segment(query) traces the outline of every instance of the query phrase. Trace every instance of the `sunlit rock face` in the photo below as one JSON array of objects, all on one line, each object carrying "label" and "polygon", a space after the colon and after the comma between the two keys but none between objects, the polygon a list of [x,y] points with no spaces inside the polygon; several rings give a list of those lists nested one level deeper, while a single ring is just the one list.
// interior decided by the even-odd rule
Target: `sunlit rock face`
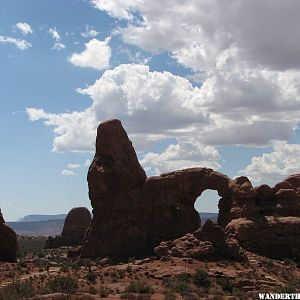
[{"label": "sunlit rock face", "polygon": [[[299,174],[291,176],[281,183],[272,188],[265,185],[260,187],[254,188],[247,177],[238,177],[234,181],[225,175],[208,168],[192,168],[180,170],[148,178],[138,161],[134,148],[119,120],[110,120],[100,124],[97,131],[96,146],[96,152],[88,172],[89,195],[93,209],[93,216],[91,224],[87,232],[81,251],[82,257],[100,257],[125,258],[152,255],[154,250],[161,242],[178,238],[186,234],[198,230],[201,224],[198,214],[194,207],[195,202],[202,192],[208,189],[216,190],[220,196],[218,221],[219,227],[224,234],[223,244],[234,244],[264,255],[274,257],[285,257],[293,256],[300,248],[299,244],[300,240],[299,230],[300,202],[299,198],[300,184]],[[210,243],[209,233],[213,231],[199,229]],[[265,237],[266,228],[273,241]],[[276,223],[271,217],[276,216]],[[202,236],[200,242],[205,242]]]},{"label": "sunlit rock face", "polygon": [[16,234],[11,228],[6,225],[0,208],[0,261],[13,262],[15,262],[18,248],[17,238]]}]

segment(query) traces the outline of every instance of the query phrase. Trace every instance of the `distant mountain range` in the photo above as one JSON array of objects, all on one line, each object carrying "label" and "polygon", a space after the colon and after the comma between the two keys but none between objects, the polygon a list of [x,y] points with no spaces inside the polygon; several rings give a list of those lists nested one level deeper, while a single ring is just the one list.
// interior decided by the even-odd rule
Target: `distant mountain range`
[{"label": "distant mountain range", "polygon": [[217,222],[218,214],[219,213],[206,212],[202,212],[200,213],[199,213],[201,220],[201,224],[203,225],[207,219],[209,219],[213,221],[213,222]]},{"label": "distant mountain range", "polygon": [[62,231],[64,223],[64,219],[59,219],[57,220],[36,221],[30,222],[31,221],[21,222],[7,222],[6,224],[12,228],[18,235],[31,236],[48,236],[52,235],[54,236],[60,234]]},{"label": "distant mountain range", "polygon": [[33,214],[31,215],[27,215],[24,217],[19,219],[17,222],[35,222],[40,221],[57,220],[64,220],[66,218],[66,214],[49,215],[45,215]]},{"label": "distant mountain range", "polygon": [[[59,235],[62,231],[66,214],[59,214],[57,215],[28,215],[20,219],[16,222],[7,222],[6,224],[12,228],[18,235],[29,236],[48,236],[53,235],[51,236]],[[201,219],[201,224],[204,224],[207,219],[210,219],[215,222],[217,221],[218,213],[205,212],[201,212],[199,215]]]}]

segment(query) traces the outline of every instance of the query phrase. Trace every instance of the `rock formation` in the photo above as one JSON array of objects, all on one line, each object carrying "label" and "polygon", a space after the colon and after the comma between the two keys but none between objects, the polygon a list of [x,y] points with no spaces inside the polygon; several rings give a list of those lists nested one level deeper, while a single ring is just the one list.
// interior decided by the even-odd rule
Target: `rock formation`
[{"label": "rock formation", "polygon": [[169,256],[176,257],[185,257],[197,259],[206,259],[213,260],[224,259],[244,260],[245,258],[243,251],[235,240],[227,239],[223,228],[210,220],[207,220],[205,224],[192,233],[188,233],[181,237],[174,240],[161,242],[158,246],[154,248],[154,252],[157,257],[163,259]]},{"label": "rock formation", "polygon": [[0,261],[13,262],[15,262],[18,248],[17,238],[16,234],[11,228],[6,225],[2,214],[1,209],[0,210]]},{"label": "rock formation", "polygon": [[[151,255],[153,251],[161,242],[177,239],[190,232],[190,236],[183,237],[183,241],[192,237],[200,241],[201,249],[206,245],[215,256],[222,253],[226,256],[236,255],[237,243],[248,250],[272,257],[291,257],[297,254],[300,248],[300,174],[293,175],[272,188],[265,185],[253,188],[247,177],[239,177],[233,180],[222,174],[207,168],[191,168],[163,174],[159,176],[147,178],[144,171],[139,163],[133,146],[119,120],[111,120],[100,124],[97,131],[96,152],[88,172],[89,195],[93,209],[93,218],[81,250],[82,257],[103,257],[107,256],[116,258]],[[194,207],[195,200],[207,189],[216,190],[220,197],[219,206],[218,227],[213,226],[209,223],[199,230],[200,222],[199,216]],[[213,232],[218,232],[218,241],[211,241],[208,232],[214,236]],[[168,252],[177,245],[175,240],[172,248],[165,247]]]},{"label": "rock formation", "polygon": [[83,240],[91,221],[91,215],[88,209],[84,207],[78,207],[70,210],[65,220],[63,229],[61,235],[53,237],[49,237],[46,243],[46,248],[57,248],[63,246],[76,246],[81,244]]}]

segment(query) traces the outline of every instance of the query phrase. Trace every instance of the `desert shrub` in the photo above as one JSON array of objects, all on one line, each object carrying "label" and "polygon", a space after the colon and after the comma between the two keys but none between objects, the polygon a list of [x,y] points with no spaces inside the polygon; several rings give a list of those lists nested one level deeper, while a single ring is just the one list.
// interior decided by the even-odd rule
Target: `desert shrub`
[{"label": "desert shrub", "polygon": [[105,298],[109,296],[108,295],[110,294],[110,289],[108,289],[108,288],[104,286],[100,286],[99,290],[99,294],[101,298]]},{"label": "desert shrub", "polygon": [[164,284],[169,288],[171,292],[175,293],[179,293],[181,294],[186,293],[192,291],[192,288],[189,282],[191,281],[189,280],[187,280],[187,278],[183,276],[178,276],[178,275],[172,278],[169,278],[164,281]]},{"label": "desert shrub", "polygon": [[27,267],[27,263],[25,261],[21,260],[20,260],[18,264],[21,268],[26,268]]},{"label": "desert shrub", "polygon": [[193,274],[192,279],[193,283],[198,287],[204,287],[209,288],[211,284],[211,280],[210,280],[207,272],[201,269],[197,269],[195,273]]},{"label": "desert shrub", "polygon": [[175,293],[170,291],[166,291],[164,294],[164,300],[176,300],[176,295]]},{"label": "desert shrub", "polygon": [[153,289],[149,286],[146,284],[139,281],[135,281],[127,286],[125,290],[126,293],[146,294],[150,294],[153,293]]},{"label": "desert shrub", "polygon": [[34,290],[33,285],[31,280],[26,281],[22,282],[19,280],[17,280],[12,283],[6,287],[0,290],[0,300],[9,300],[27,298],[32,297],[34,294]]},{"label": "desert shrub", "polygon": [[150,300],[151,298],[151,294],[142,294],[128,293],[125,293],[121,294],[120,298],[122,299],[135,300]]},{"label": "desert shrub", "polygon": [[125,276],[125,272],[122,270],[115,270],[117,271],[112,271],[110,275],[111,275],[111,276],[114,281],[115,282],[120,279],[123,279]]},{"label": "desert shrub", "polygon": [[132,273],[133,269],[132,266],[128,265],[126,268],[126,270],[128,273]]},{"label": "desert shrub", "polygon": [[95,295],[97,294],[97,290],[94,286],[90,286],[89,289],[89,293]]},{"label": "desert shrub", "polygon": [[278,292],[281,293],[295,293],[296,291],[296,290],[295,286],[291,284],[287,284],[287,285],[281,287]]},{"label": "desert shrub", "polygon": [[64,273],[68,272],[69,270],[69,266],[66,264],[62,264],[60,268],[60,271]]},{"label": "desert shrub", "polygon": [[86,280],[93,284],[96,284],[97,275],[96,274],[92,272],[88,272],[86,276],[85,277]]},{"label": "desert shrub", "polygon": [[84,259],[80,259],[78,262],[79,265],[82,266],[87,267],[91,267],[92,263],[92,260],[88,258],[82,258]]},{"label": "desert shrub", "polygon": [[233,292],[234,288],[234,286],[231,280],[227,278],[219,278],[217,281],[218,284],[222,287],[223,291],[231,294]]},{"label": "desert shrub", "polygon": [[217,300],[223,300],[224,298],[224,296],[222,295],[214,295],[214,298],[212,299]]},{"label": "desert shrub", "polygon": [[266,266],[269,268],[273,268],[274,266],[274,264],[272,260],[270,259],[269,258],[266,262]]},{"label": "desert shrub", "polygon": [[59,276],[60,277],[55,277],[55,278],[51,280],[47,283],[45,288],[50,292],[54,292],[70,294],[75,294],[78,288],[78,285],[76,281],[72,278],[71,277]]},{"label": "desert shrub", "polygon": [[72,264],[71,265],[71,269],[76,271],[80,270],[80,265],[78,263],[74,263]]},{"label": "desert shrub", "polygon": [[182,296],[183,300],[198,300],[200,299],[198,295],[194,293],[184,293]]}]

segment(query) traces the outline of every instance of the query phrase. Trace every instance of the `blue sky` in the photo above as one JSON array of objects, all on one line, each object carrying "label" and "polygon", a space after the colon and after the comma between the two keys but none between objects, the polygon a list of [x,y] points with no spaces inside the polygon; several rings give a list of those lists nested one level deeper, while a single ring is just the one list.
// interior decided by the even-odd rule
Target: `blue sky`
[{"label": "blue sky", "polygon": [[[159,7],[149,0],[91,0],[58,1],[46,0],[11,0],[0,2],[0,97],[1,101],[0,120],[0,158],[2,168],[0,206],[6,219],[12,221],[30,213],[63,213],[75,206],[89,206],[87,191],[86,174],[89,162],[93,155],[96,127],[100,121],[111,118],[120,118],[135,146],[141,163],[149,175],[197,165],[211,167],[231,177],[247,175],[255,186],[265,182],[272,185],[289,174],[300,172],[300,152],[298,122],[300,115],[300,64],[299,1],[255,1],[229,0],[224,8],[224,1],[182,0],[164,1]],[[202,197],[196,207],[201,211],[217,211],[217,199],[214,193]]]}]

